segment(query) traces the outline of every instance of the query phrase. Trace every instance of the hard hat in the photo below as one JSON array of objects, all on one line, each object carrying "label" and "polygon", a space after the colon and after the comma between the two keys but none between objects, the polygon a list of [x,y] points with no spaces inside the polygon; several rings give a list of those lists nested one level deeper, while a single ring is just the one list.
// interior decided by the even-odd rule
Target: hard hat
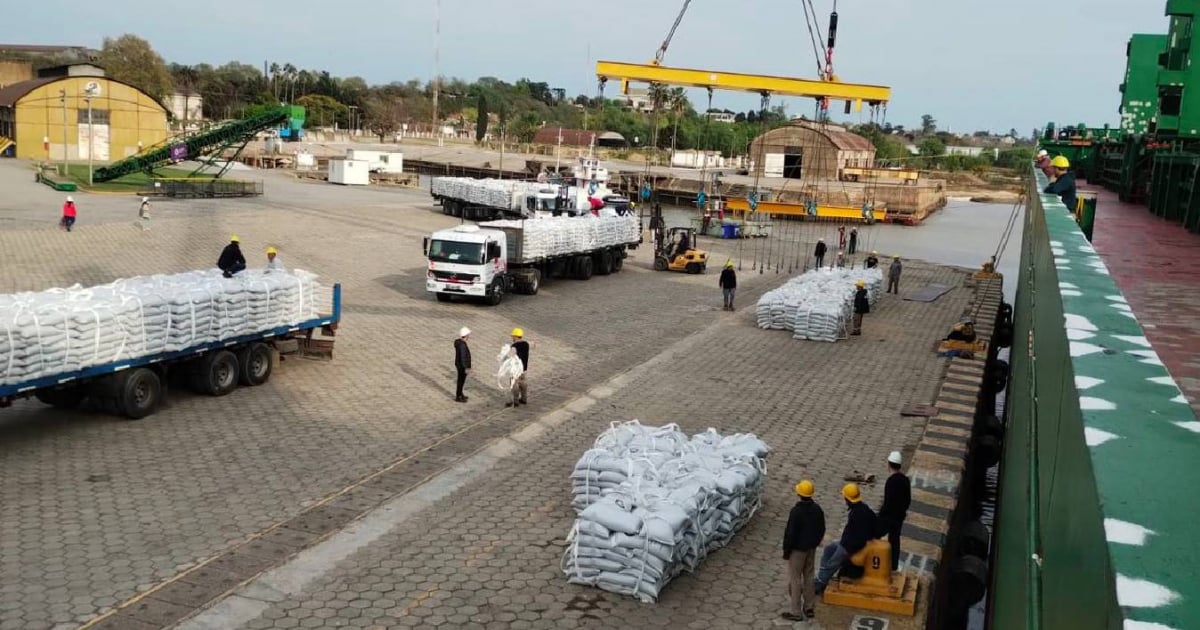
[{"label": "hard hat", "polygon": [[470,329],[464,326],[460,329],[459,334],[460,338],[463,337],[467,337],[471,333]]},{"label": "hard hat", "polygon": [[1070,168],[1070,161],[1064,156],[1060,155],[1054,157],[1051,161],[1051,166],[1058,168]]},{"label": "hard hat", "polygon": [[733,268],[734,264],[732,260],[730,259],[725,262],[725,267],[729,268]]},{"label": "hard hat", "polygon": [[843,498],[852,503],[858,503],[862,501],[860,490],[857,484],[853,483],[847,483],[842,490]]},{"label": "hard hat", "polygon": [[230,240],[231,242],[236,243],[240,243],[240,238],[235,234],[230,236]]},{"label": "hard hat", "polygon": [[876,250],[872,250],[871,255],[874,256],[878,255],[878,253]]},{"label": "hard hat", "polygon": [[1044,157],[1048,155],[1048,152],[1044,149],[1042,149],[1037,152],[1037,157]]},{"label": "hard hat", "polygon": [[814,494],[815,490],[814,485],[810,480],[805,479],[796,484],[795,489],[796,494],[801,497],[811,498]]},{"label": "hard hat", "polygon": [[898,465],[902,464],[902,454],[898,451],[892,451],[887,458],[889,463]]},{"label": "hard hat", "polygon": [[147,197],[142,197],[142,202],[148,202],[149,200],[149,198]]},{"label": "hard hat", "polygon": [[71,196],[67,196],[66,199],[67,202],[73,202],[73,197]]},{"label": "hard hat", "polygon": [[523,329],[519,327],[512,329],[511,336],[521,338],[524,336]]},{"label": "hard hat", "polygon": [[823,238],[819,238],[818,241],[820,242],[824,242],[824,239]]},{"label": "hard hat", "polygon": [[860,288],[865,287],[865,281],[861,280],[857,280],[859,281],[856,281],[855,285]]},{"label": "hard hat", "polygon": [[277,254],[277,251],[275,247],[268,247],[266,250],[266,254]]}]

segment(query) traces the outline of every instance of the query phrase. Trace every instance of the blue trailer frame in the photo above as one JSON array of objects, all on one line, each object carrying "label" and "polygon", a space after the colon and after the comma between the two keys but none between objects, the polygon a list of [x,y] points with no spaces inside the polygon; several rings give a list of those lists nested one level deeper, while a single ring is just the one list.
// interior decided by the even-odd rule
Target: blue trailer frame
[{"label": "blue trailer frame", "polygon": [[116,373],[131,368],[149,366],[193,357],[211,351],[271,338],[284,337],[300,331],[310,331],[326,327],[336,329],[341,313],[341,284],[337,283],[332,286],[332,315],[306,320],[294,325],[283,326],[217,341],[189,347],[178,351],[159,353],[133,359],[93,366],[79,370],[40,378],[15,384],[0,386],[0,406],[6,406],[15,398],[27,396],[41,389],[54,388],[66,384]]}]

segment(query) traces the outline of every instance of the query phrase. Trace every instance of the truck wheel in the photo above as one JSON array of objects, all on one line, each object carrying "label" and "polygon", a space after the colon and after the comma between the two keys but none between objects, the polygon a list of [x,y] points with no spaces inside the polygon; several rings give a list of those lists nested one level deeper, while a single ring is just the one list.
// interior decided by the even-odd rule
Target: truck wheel
[{"label": "truck wheel", "polygon": [[612,252],[605,250],[596,255],[595,263],[596,273],[599,275],[608,275],[612,273]]},{"label": "truck wheel", "polygon": [[700,264],[692,262],[694,263],[688,263],[685,267],[686,272],[690,274],[700,274],[703,270]]},{"label": "truck wheel", "polygon": [[223,396],[231,392],[237,385],[239,371],[237,357],[231,352],[223,350],[208,353],[198,360],[195,376],[195,388],[198,393],[214,396]]},{"label": "truck wheel", "polygon": [[594,270],[593,259],[589,256],[581,256],[577,261],[577,279],[586,281],[592,277]]},{"label": "truck wheel", "polygon": [[241,385],[250,386],[257,386],[266,383],[269,379],[273,368],[271,350],[265,343],[253,343],[239,351],[237,355],[239,368],[239,381]]},{"label": "truck wheel", "polygon": [[435,296],[438,302],[450,302],[452,297],[448,294],[442,293],[438,292],[440,293],[435,293]]},{"label": "truck wheel", "polygon": [[613,253],[612,264],[612,272],[616,273],[622,270],[623,266],[624,258],[623,252],[618,251]]},{"label": "truck wheel", "polygon": [[540,287],[541,271],[536,269],[529,275],[529,279],[525,286],[526,293],[529,295],[536,295],[538,292]]},{"label": "truck wheel", "polygon": [[494,281],[487,296],[487,301],[490,306],[497,306],[502,302],[504,293],[502,283],[498,281]]},{"label": "truck wheel", "polygon": [[157,373],[145,367],[129,369],[118,376],[118,388],[116,406],[119,413],[132,420],[139,420],[155,412],[161,400],[162,392],[161,381]]},{"label": "truck wheel", "polygon": [[664,271],[668,269],[669,263],[666,257],[662,256],[655,257],[654,265],[654,269],[658,271]]},{"label": "truck wheel", "polygon": [[59,409],[70,409],[78,407],[86,396],[86,394],[82,388],[76,386],[74,387],[66,387],[55,389],[49,389],[39,390],[35,392],[35,398],[43,403]]}]

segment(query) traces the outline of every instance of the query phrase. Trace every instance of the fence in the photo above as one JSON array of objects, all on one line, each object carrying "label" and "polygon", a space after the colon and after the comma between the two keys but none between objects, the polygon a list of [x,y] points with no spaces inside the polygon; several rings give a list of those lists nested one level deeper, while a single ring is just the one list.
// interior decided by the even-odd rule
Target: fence
[{"label": "fence", "polygon": [[154,180],[154,188],[137,194],[161,196],[176,198],[206,198],[259,196],[263,194],[263,185],[262,181],[223,179],[189,178],[163,178]]}]

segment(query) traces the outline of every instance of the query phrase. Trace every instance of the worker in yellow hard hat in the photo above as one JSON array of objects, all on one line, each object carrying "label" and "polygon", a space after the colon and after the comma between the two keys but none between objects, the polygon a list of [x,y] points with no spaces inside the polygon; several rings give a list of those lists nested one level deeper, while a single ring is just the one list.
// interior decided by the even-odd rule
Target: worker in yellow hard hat
[{"label": "worker in yellow hard hat", "polygon": [[514,380],[511,392],[511,400],[506,406],[514,407],[521,404],[527,404],[527,387],[526,374],[528,370],[530,351],[530,343],[526,340],[523,328],[517,327],[511,331],[512,342],[511,346],[521,361],[523,369],[521,375]]},{"label": "worker in yellow hard hat", "polygon": [[278,250],[272,246],[266,249],[267,263],[264,270],[266,273],[283,271],[284,267],[281,260],[278,257]]},{"label": "worker in yellow hard hat", "polygon": [[734,302],[737,284],[737,278],[732,259],[727,259],[719,278],[719,285],[723,294],[723,310],[735,311]]},{"label": "worker in yellow hard hat", "polygon": [[230,241],[222,251],[217,263],[217,267],[222,271],[225,278],[230,278],[246,268],[246,261],[240,249],[240,238],[235,234],[230,237]]},{"label": "worker in yellow hard hat", "polygon": [[1064,156],[1058,155],[1051,160],[1051,166],[1055,174],[1054,181],[1047,185],[1044,190],[1045,194],[1057,194],[1069,212],[1074,212],[1077,204],[1077,192],[1075,175],[1070,170],[1070,161]]},{"label": "worker in yellow hard hat", "polygon": [[815,590],[817,595],[823,593],[830,579],[848,562],[849,558],[862,549],[871,540],[877,538],[878,525],[876,513],[863,501],[859,486],[854,483],[847,483],[842,490],[842,495],[848,509],[848,518],[841,537],[838,541],[830,544],[824,549],[820,567],[816,580]]},{"label": "worker in yellow hard hat", "polygon": [[870,301],[865,281],[859,279],[855,284],[856,288],[853,300],[853,314],[851,335],[861,335],[863,316],[870,312]]},{"label": "worker in yellow hard hat", "polygon": [[790,605],[788,611],[781,616],[788,621],[800,621],[813,618],[815,601],[814,569],[816,548],[824,538],[826,525],[823,510],[813,499],[815,489],[812,481],[805,479],[796,484],[795,491],[799,498],[790,512],[783,540],[783,557],[788,566]]}]

